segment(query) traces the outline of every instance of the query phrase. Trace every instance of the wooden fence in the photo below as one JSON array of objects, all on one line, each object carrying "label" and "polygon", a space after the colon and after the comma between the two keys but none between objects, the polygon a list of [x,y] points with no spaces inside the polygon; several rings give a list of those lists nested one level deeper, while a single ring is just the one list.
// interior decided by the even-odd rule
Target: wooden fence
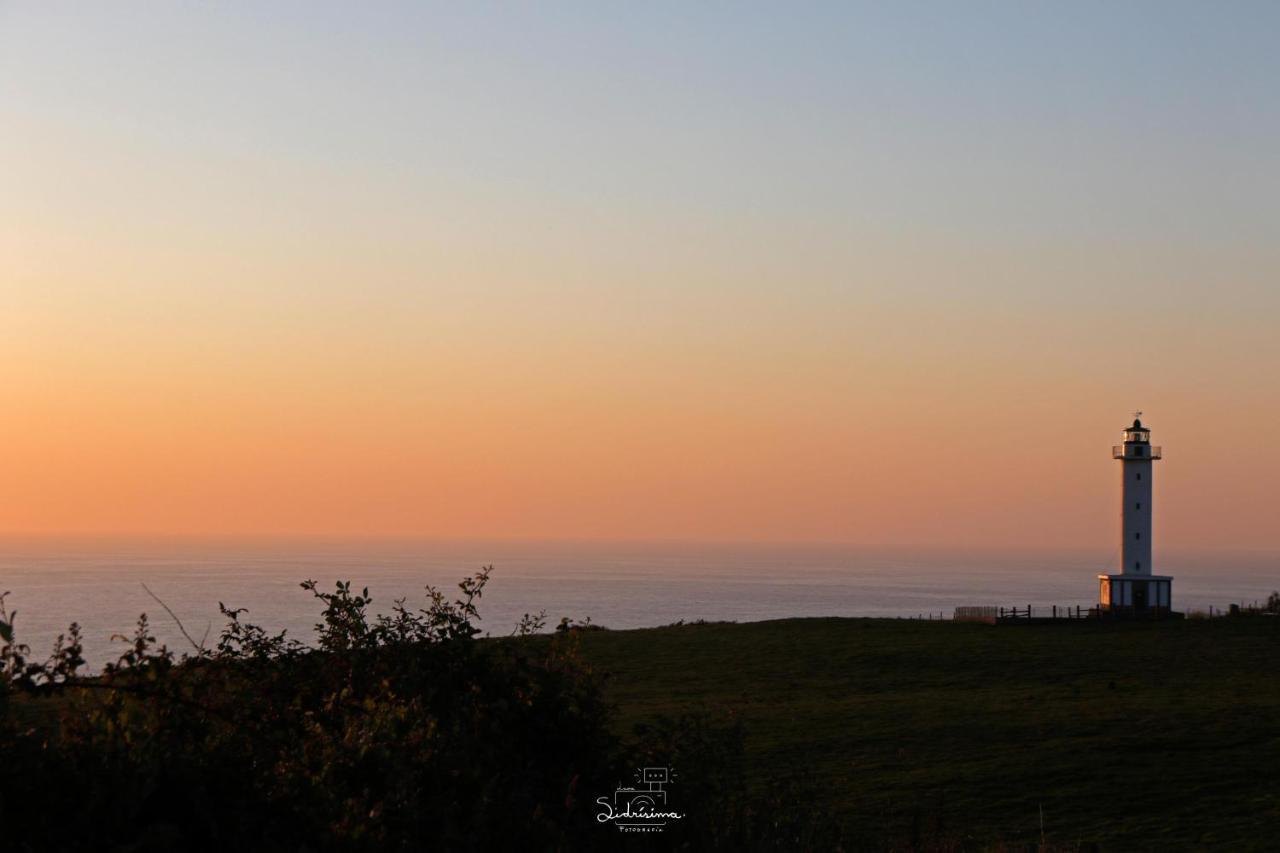
[{"label": "wooden fence", "polygon": [[992,606],[963,606],[955,608],[952,620],[994,623],[1000,621],[1029,620],[1085,619],[1095,615],[1091,608],[1080,606],[1053,605],[1045,606],[1028,605],[1024,608]]}]

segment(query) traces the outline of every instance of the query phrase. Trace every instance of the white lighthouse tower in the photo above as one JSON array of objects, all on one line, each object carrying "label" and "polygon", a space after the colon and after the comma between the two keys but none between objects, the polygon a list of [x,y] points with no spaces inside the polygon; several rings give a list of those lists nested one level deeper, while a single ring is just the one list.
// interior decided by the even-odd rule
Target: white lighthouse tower
[{"label": "white lighthouse tower", "polygon": [[1171,577],[1152,574],[1152,526],[1153,462],[1162,459],[1162,448],[1150,445],[1150,431],[1142,425],[1139,411],[1132,425],[1123,431],[1123,444],[1112,448],[1113,458],[1121,462],[1121,546],[1119,550],[1120,563],[1117,573],[1099,575],[1099,607],[1102,612],[1133,614],[1168,613],[1171,603]]}]

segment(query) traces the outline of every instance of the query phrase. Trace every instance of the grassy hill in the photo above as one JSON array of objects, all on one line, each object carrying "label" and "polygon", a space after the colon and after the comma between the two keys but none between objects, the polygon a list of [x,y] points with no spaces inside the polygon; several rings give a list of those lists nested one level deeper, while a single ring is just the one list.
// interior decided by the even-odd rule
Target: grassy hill
[{"label": "grassy hill", "polygon": [[[877,838],[931,836],[981,845],[1039,843],[1042,829],[1050,844],[1115,849],[1273,849],[1280,844],[1280,626],[1278,618],[1242,618],[1151,623],[1071,623],[1013,626],[875,619],[802,619],[743,624],[705,624],[583,634],[583,654],[609,675],[608,695],[619,705],[619,727],[690,711],[733,714],[745,725],[748,764],[755,778],[810,774],[819,800],[856,832]],[[698,767],[682,767],[684,777],[697,775]]]}]

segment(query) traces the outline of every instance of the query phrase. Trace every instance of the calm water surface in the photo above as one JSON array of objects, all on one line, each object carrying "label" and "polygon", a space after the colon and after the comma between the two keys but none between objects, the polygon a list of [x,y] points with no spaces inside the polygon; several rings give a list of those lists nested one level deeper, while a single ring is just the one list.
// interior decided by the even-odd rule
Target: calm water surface
[{"label": "calm water surface", "polygon": [[[8,607],[17,610],[17,635],[42,657],[71,620],[84,627],[87,659],[96,667],[120,654],[111,634],[130,632],[139,613],[147,612],[159,638],[177,650],[185,645],[172,620],[145,592],[144,584],[168,604],[195,637],[215,636],[221,624],[217,602],[249,609],[248,620],[309,641],[320,608],[298,582],[312,577],[328,588],[339,578],[370,588],[376,610],[387,611],[397,596],[419,603],[427,583],[453,591],[458,580],[482,565],[493,564],[496,571],[480,605],[484,631],[508,634],[522,613],[546,610],[552,625],[563,615],[615,628],[636,628],[694,619],[749,621],[788,617],[950,615],[955,605],[1089,605],[1095,599],[1095,575],[1113,562],[1107,551],[992,551],[816,546],[737,546],[408,541],[102,541],[0,540],[0,591],[9,590]],[[1175,607],[1185,611],[1259,599],[1280,586],[1280,554],[1250,552],[1160,553],[1159,571],[1174,575]]]}]

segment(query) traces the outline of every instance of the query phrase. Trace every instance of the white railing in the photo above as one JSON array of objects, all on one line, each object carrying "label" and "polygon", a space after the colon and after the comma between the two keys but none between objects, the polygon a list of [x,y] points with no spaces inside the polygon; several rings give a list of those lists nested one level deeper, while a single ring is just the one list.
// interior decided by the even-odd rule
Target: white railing
[{"label": "white railing", "polygon": [[1162,459],[1162,447],[1142,444],[1125,444],[1112,447],[1113,459]]}]

